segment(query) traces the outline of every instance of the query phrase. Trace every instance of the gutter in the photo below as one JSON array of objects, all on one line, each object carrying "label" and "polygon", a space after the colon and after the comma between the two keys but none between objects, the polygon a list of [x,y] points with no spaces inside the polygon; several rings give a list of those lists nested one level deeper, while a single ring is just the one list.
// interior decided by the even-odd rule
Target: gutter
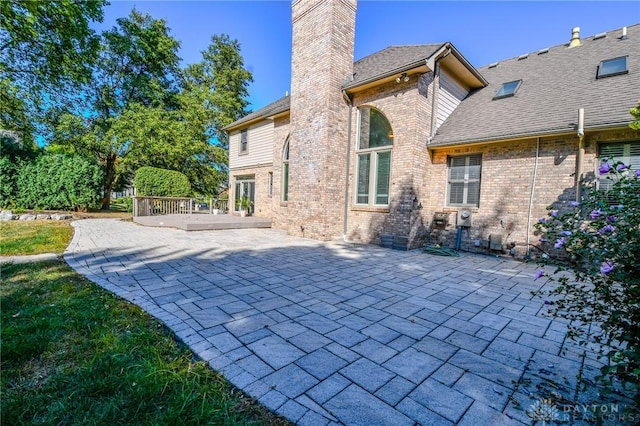
[{"label": "gutter", "polygon": [[[503,135],[490,136],[482,138],[465,139],[442,143],[438,143],[430,147],[434,148],[441,148],[460,145],[474,145],[482,143],[500,142],[533,138],[534,137],[539,137],[562,136],[574,134],[575,129],[564,128],[560,129],[550,129],[546,132],[532,132],[518,133]],[[628,129],[630,121],[624,122],[614,123],[597,126],[590,126],[589,130],[592,131],[611,130],[616,129]]]}]

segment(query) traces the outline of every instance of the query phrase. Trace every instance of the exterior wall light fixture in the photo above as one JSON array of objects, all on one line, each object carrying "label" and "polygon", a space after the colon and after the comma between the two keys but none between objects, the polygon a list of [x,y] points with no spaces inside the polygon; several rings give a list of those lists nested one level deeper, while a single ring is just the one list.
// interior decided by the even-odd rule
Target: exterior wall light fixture
[{"label": "exterior wall light fixture", "polygon": [[407,82],[411,79],[410,78],[407,74],[408,73],[403,73],[395,79],[396,83],[401,83],[402,81]]}]

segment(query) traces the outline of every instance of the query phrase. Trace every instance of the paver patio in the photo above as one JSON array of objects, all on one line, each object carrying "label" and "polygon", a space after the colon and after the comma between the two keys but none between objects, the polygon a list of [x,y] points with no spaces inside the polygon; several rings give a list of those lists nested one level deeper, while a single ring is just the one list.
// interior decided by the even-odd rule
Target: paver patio
[{"label": "paver patio", "polygon": [[151,228],[117,220],[99,219],[74,222],[75,235],[63,257],[75,270],[105,288],[138,305],[162,321],[199,356],[238,387],[270,409],[301,425],[345,424],[350,425],[447,425],[532,424],[526,410],[543,395],[545,385],[551,383],[557,392],[575,396],[578,371],[592,376],[597,364],[592,357],[583,358],[578,350],[564,340],[565,325],[545,317],[545,304],[529,294],[544,282],[534,281],[535,265],[489,256],[438,257],[416,251],[402,252],[366,245],[317,241],[292,237],[274,229],[258,229],[186,232],[180,230]]}]

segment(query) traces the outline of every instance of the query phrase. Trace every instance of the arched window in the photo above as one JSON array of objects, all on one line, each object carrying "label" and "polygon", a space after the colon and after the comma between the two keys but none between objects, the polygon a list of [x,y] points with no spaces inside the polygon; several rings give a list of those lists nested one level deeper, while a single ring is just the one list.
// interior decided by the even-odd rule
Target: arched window
[{"label": "arched window", "polygon": [[287,137],[283,151],[282,162],[282,201],[288,201],[289,177],[289,137]]},{"label": "arched window", "polygon": [[356,204],[374,206],[388,206],[389,201],[391,158],[394,134],[390,124],[386,117],[377,109],[370,107],[360,107],[358,117],[359,117],[356,182]]}]

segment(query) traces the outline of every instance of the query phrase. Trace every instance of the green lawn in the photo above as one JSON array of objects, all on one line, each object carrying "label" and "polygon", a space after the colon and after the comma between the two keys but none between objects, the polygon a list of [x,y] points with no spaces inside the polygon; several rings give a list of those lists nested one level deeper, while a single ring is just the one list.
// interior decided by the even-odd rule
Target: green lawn
[{"label": "green lawn", "polygon": [[62,254],[69,243],[73,235],[73,229],[68,221],[37,220],[39,221],[8,221],[0,222],[1,231],[0,234],[0,256],[23,255],[27,255],[45,253],[51,253]]},{"label": "green lawn", "polygon": [[225,379],[211,370],[205,362],[195,360],[189,349],[175,341],[170,331],[139,308],[118,298],[78,275],[62,262],[52,261],[25,265],[3,265],[1,273],[1,402],[2,424],[50,424],[223,425],[249,424],[286,425],[286,420],[275,416],[231,386]]}]

